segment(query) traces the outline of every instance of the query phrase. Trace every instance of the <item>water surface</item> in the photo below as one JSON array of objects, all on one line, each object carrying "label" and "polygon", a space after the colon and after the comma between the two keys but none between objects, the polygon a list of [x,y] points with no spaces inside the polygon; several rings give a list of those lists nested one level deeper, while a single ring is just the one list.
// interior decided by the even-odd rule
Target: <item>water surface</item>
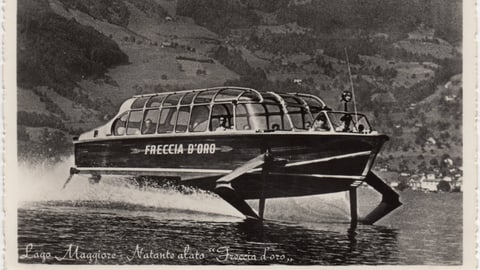
[{"label": "water surface", "polygon": [[[374,226],[359,226],[354,234],[348,233],[349,221],[348,196],[344,193],[296,198],[267,200],[266,216],[269,220],[262,224],[246,220],[230,206],[214,195],[203,192],[183,194],[173,190],[146,189],[142,190],[125,184],[120,178],[106,178],[98,185],[89,185],[85,179],[75,179],[66,190],[61,190],[64,172],[61,167],[43,174],[28,171],[22,181],[25,189],[18,208],[18,254],[20,263],[73,264],[246,264],[347,265],[353,264],[366,265],[386,264],[393,265],[418,264],[441,265],[457,265],[462,263],[462,193],[424,193],[413,191],[401,192],[401,199],[404,205]],[[365,214],[377,204],[380,198],[375,192],[369,189],[359,189],[359,215]],[[255,207],[257,202],[249,202]]]}]

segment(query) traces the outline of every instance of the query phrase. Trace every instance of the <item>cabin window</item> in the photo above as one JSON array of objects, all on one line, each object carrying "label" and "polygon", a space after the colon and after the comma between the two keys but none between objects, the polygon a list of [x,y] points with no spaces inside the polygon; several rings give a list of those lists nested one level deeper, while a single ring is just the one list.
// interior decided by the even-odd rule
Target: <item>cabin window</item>
[{"label": "cabin window", "polygon": [[290,117],[295,128],[300,129],[310,129],[313,120],[308,112],[302,107],[293,107],[291,106],[286,109],[288,109],[288,113]]},{"label": "cabin window", "polygon": [[266,116],[266,111],[264,105],[260,104],[247,104],[247,110],[249,117],[249,121],[252,126],[251,127],[252,129],[257,130],[267,130],[269,129],[267,115]]},{"label": "cabin window", "polygon": [[266,103],[266,107],[268,115],[268,119],[269,129],[272,130],[291,130],[291,127],[287,117],[285,117],[280,106],[281,105],[267,104]]},{"label": "cabin window", "polygon": [[288,107],[288,112],[293,124],[295,128],[298,128],[303,129],[304,127],[303,119],[300,107]]},{"label": "cabin window", "polygon": [[304,122],[307,123],[312,123],[313,121],[313,117],[312,119],[311,113],[310,113],[305,109],[302,108],[302,113],[304,118]]},{"label": "cabin window", "polygon": [[170,94],[165,100],[163,105],[166,106],[173,106],[177,105],[183,95],[184,94]]},{"label": "cabin window", "polygon": [[357,121],[356,122],[357,132],[366,134],[371,133],[372,129],[367,119],[364,115],[359,115],[356,117],[353,118]]},{"label": "cabin window", "polygon": [[276,97],[270,93],[262,93],[262,95],[265,103],[266,102],[270,102],[277,103],[279,102],[277,97]]},{"label": "cabin window", "polygon": [[316,119],[320,114],[323,109],[322,107],[317,107],[309,106],[310,111],[314,119]]},{"label": "cabin window", "polygon": [[249,91],[245,91],[239,98],[239,101],[260,101],[260,100],[257,94],[253,92]]},{"label": "cabin window", "polygon": [[169,108],[163,108],[160,113],[159,123],[157,132],[160,133],[169,133],[173,131],[176,119],[177,113],[177,109],[176,107],[173,107]]},{"label": "cabin window", "polygon": [[320,112],[315,119],[314,123],[313,121],[312,129],[315,131],[330,131],[331,129],[328,119],[327,114],[326,116],[325,112]]},{"label": "cabin window", "polygon": [[249,116],[247,111],[246,104],[238,104],[236,107],[236,129],[239,130],[251,130],[251,125],[249,121]]},{"label": "cabin window", "polygon": [[146,102],[149,98],[150,97],[139,97],[141,98],[137,98],[132,104],[131,108],[134,109],[139,109],[143,108]]},{"label": "cabin window", "polygon": [[211,130],[217,131],[220,130],[225,130],[232,129],[233,125],[233,105],[231,104],[215,104],[212,109],[211,126]]},{"label": "cabin window", "polygon": [[330,112],[327,113],[330,120],[334,130],[338,132],[355,132],[369,134],[372,130],[372,129],[367,119],[364,115],[360,114],[355,115],[354,113]]},{"label": "cabin window", "polygon": [[125,134],[125,130],[128,116],[128,113],[125,113],[115,120],[112,126],[113,131],[112,129],[114,135],[116,136],[120,136]]},{"label": "cabin window", "polygon": [[302,99],[306,102],[309,107],[311,113],[314,119],[318,116],[323,109],[324,108],[324,104],[323,104],[318,100],[315,98],[307,96],[301,96]]},{"label": "cabin window", "polygon": [[248,130],[252,129],[271,130],[291,130],[291,126],[288,120],[288,117],[285,116],[280,105],[274,104],[239,104],[236,108],[236,124],[237,130]]},{"label": "cabin window", "polygon": [[243,90],[235,89],[223,89],[222,91],[221,89],[215,98],[215,101],[225,101],[236,100],[239,95],[243,93]]},{"label": "cabin window", "polygon": [[198,95],[195,99],[194,103],[198,104],[199,103],[210,103],[213,97],[217,92],[217,90],[206,90],[208,91],[200,92]]},{"label": "cabin window", "polygon": [[281,95],[281,96],[287,104],[292,105],[303,105],[302,99],[301,101],[299,98],[293,96],[287,95]]},{"label": "cabin window", "polygon": [[142,127],[142,134],[154,134],[156,129],[157,124],[159,115],[159,109],[155,109],[151,110],[146,110],[144,119]]},{"label": "cabin window", "polygon": [[209,106],[205,105],[200,105],[202,106],[194,106],[192,110],[189,129],[190,132],[202,132],[207,131],[208,125],[209,111]]},{"label": "cabin window", "polygon": [[339,113],[331,112],[332,113],[328,113],[328,115],[330,119],[333,126],[333,129],[336,131],[342,131],[345,129],[346,131],[349,127],[349,124],[348,126],[344,124],[342,120],[339,120],[343,117],[348,114],[343,113]]},{"label": "cabin window", "polygon": [[283,115],[282,120],[283,126],[283,130],[292,130],[292,127],[288,117],[285,115]]},{"label": "cabin window", "polygon": [[165,96],[163,95],[157,95],[159,96],[154,96],[147,102],[146,106],[147,108],[152,107],[160,107],[163,100],[164,100]]},{"label": "cabin window", "polygon": [[140,134],[141,120],[142,122],[143,115],[143,111],[139,110],[135,111],[131,111],[128,119],[127,130],[127,135],[135,135]]},{"label": "cabin window", "polygon": [[189,92],[191,93],[186,93],[182,99],[181,102],[182,106],[184,104],[191,104],[191,103],[193,99],[197,93],[195,92]]},{"label": "cabin window", "polygon": [[190,107],[184,106],[179,109],[177,123],[175,129],[176,132],[178,133],[182,133],[187,131],[187,126],[189,121],[190,111]]},{"label": "cabin window", "polygon": [[372,131],[371,127],[367,119],[364,115],[360,114],[354,115],[356,114],[351,113],[331,112],[327,113],[335,131],[340,132],[350,132],[369,133]]}]

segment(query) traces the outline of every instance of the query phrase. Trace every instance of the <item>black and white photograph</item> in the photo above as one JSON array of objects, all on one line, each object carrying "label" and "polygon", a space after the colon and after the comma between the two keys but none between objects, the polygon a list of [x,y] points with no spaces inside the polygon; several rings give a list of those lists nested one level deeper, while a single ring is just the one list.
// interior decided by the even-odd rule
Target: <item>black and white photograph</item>
[{"label": "black and white photograph", "polygon": [[464,269],[475,268],[476,171],[474,166],[477,143],[475,116],[476,91],[474,37],[474,1],[465,0],[36,0],[6,1],[5,113],[6,147],[5,157],[6,261],[12,270],[63,265],[65,269],[76,266],[123,265],[137,268],[144,265],[277,266],[453,266]]}]

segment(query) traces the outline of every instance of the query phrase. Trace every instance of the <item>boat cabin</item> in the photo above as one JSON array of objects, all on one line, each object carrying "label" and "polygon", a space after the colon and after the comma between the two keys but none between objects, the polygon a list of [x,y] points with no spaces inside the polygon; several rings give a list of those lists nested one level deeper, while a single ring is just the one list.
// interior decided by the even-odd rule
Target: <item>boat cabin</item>
[{"label": "boat cabin", "polygon": [[127,136],[161,134],[175,134],[217,132],[250,132],[301,131],[328,132],[371,133],[371,128],[365,115],[348,112],[335,112],[328,108],[322,99],[313,95],[301,93],[292,93],[260,92],[254,89],[235,87],[218,87],[214,88],[151,94],[134,96],[123,103],[118,114],[106,125],[93,131],[93,134],[85,133],[80,138],[111,136]]}]

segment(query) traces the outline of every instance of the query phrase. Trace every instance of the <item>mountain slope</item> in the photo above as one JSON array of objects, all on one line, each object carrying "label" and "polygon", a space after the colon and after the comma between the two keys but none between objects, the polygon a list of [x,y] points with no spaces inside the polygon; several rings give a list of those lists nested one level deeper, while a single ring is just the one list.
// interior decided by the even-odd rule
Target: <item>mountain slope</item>
[{"label": "mountain slope", "polygon": [[[52,134],[61,141],[69,142],[69,137],[107,121],[116,111],[121,102],[132,95],[190,88],[198,88],[229,84],[283,92],[306,92],[322,96],[333,109],[341,109],[343,105],[338,102],[340,94],[351,87],[345,52],[347,48],[359,110],[365,112],[378,130],[392,136],[377,164],[394,170],[414,172],[422,165],[446,154],[461,159],[461,85],[457,81],[462,71],[459,33],[461,33],[461,2],[457,1],[357,1],[239,0],[235,1],[219,0],[210,1],[184,0],[85,0],[20,0],[19,5],[19,107],[19,140],[36,146],[36,151],[53,158],[72,150],[67,144],[56,145],[40,136]],[[37,119],[38,125],[27,118]],[[25,147],[20,153],[28,155]]]}]

